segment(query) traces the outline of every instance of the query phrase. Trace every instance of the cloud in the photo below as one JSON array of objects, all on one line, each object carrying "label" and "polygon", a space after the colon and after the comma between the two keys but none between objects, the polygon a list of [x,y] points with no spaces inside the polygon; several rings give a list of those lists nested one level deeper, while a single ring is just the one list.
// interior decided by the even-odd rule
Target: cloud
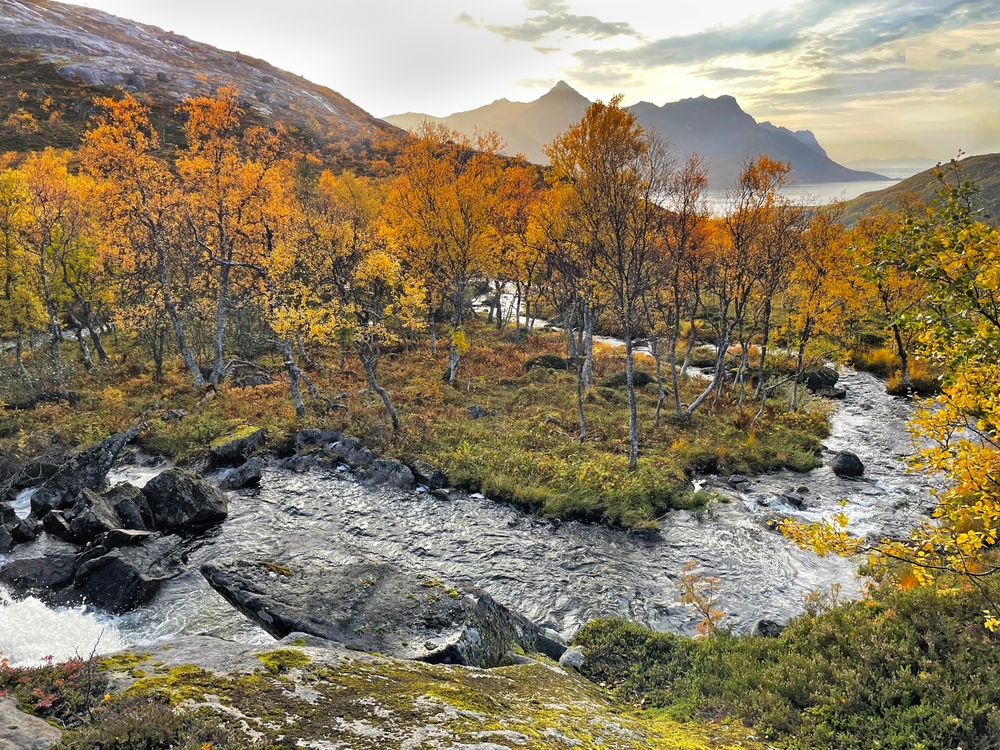
[{"label": "cloud", "polygon": [[721,81],[742,80],[767,77],[770,74],[766,71],[757,69],[747,69],[728,67],[715,67],[700,73],[701,77],[716,81]]},{"label": "cloud", "polygon": [[[456,17],[455,22],[477,28],[483,28],[499,36],[506,41],[517,41],[535,44],[551,37],[576,36],[599,40],[621,37],[642,38],[641,34],[627,22],[608,22],[594,16],[573,14],[565,0],[526,0],[525,5],[531,14],[520,23],[507,25],[484,23],[463,12]],[[535,47],[540,51],[551,51],[553,47]]]}]

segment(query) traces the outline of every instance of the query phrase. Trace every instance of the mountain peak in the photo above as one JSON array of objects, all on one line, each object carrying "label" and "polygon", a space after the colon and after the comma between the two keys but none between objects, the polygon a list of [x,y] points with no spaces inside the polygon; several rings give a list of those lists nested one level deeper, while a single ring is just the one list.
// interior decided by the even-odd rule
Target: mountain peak
[{"label": "mountain peak", "polygon": [[572,93],[579,94],[576,90],[563,80],[561,80],[547,93],[551,94],[556,93]]}]

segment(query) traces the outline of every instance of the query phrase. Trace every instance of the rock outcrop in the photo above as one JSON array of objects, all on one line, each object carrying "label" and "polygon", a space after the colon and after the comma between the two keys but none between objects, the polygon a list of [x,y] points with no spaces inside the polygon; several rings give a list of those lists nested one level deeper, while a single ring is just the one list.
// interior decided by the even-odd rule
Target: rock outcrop
[{"label": "rock outcrop", "polygon": [[95,491],[103,490],[107,474],[128,439],[126,433],[118,433],[82,451],[65,464],[31,496],[31,508],[33,513],[40,518],[53,509],[65,509],[72,505],[82,490],[87,489]]},{"label": "rock outcrop", "polygon": [[211,446],[211,455],[215,464],[224,466],[239,464],[248,459],[253,453],[262,448],[267,440],[266,431],[262,428],[247,427],[227,436],[214,441]]},{"label": "rock outcrop", "polygon": [[[182,572],[183,557],[180,546],[181,540],[176,536],[156,536],[146,538],[138,537],[139,543],[118,546],[111,549],[97,548],[104,553],[92,557],[86,554],[80,557],[90,557],[77,567],[74,578],[75,585],[89,601],[112,613],[127,612],[152,599],[163,582]],[[128,538],[108,539],[107,542],[129,542]]]},{"label": "rock outcrop", "polygon": [[485,591],[465,584],[448,584],[427,575],[408,573],[388,564],[365,562],[329,568],[312,565],[289,566],[263,561],[234,560],[203,565],[201,571],[211,585],[230,603],[276,638],[300,631],[366,651],[420,661],[494,667],[503,664],[508,650],[542,652],[558,659],[565,647],[546,638],[539,627],[496,602]]},{"label": "rock outcrop", "polygon": [[151,479],[142,490],[149,507],[154,529],[169,533],[189,534],[225,519],[228,514],[228,499],[224,491],[207,483],[195,474],[172,467]]}]

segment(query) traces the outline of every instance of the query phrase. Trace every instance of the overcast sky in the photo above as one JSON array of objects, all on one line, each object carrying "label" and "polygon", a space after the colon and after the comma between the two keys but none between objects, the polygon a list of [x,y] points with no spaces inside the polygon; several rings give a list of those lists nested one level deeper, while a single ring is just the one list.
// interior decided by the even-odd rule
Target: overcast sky
[{"label": "overcast sky", "polygon": [[834,159],[913,157],[949,158],[960,148],[969,153],[1000,152],[1000,0],[450,0],[90,0],[78,3],[174,31],[225,49],[242,51],[331,87],[377,116],[413,111],[444,115],[481,106],[499,98],[534,100],[562,78],[593,100],[623,93],[628,102],[646,100],[659,104],[688,96],[733,94],[752,116],[794,129],[811,128]]}]

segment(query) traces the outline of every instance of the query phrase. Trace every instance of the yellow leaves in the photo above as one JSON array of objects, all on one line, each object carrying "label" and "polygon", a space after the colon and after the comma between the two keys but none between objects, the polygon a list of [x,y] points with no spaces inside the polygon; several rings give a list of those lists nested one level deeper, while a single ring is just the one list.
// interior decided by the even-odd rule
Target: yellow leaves
[{"label": "yellow leaves", "polygon": [[986,629],[993,633],[1000,624],[1000,619],[993,615],[990,610],[983,610],[984,620],[983,624]]},{"label": "yellow leaves", "polygon": [[451,333],[451,343],[458,355],[463,356],[469,351],[471,344],[464,330],[462,329],[457,329]]}]

